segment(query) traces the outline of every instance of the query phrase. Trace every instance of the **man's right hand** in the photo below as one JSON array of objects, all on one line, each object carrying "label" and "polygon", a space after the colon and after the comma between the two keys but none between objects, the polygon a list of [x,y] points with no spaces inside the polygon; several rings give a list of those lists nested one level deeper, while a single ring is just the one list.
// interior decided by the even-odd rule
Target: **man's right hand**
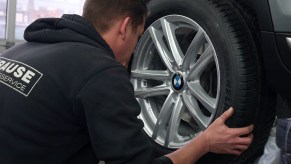
[{"label": "man's right hand", "polygon": [[239,155],[245,151],[249,146],[252,142],[253,138],[253,134],[252,133],[254,126],[252,125],[246,127],[238,128],[230,128],[225,125],[225,121],[231,117],[234,112],[234,108],[231,108],[226,111],[209,126],[201,135],[205,136],[206,140],[209,145],[209,152],[217,153],[222,154],[230,154]]},{"label": "man's right hand", "polygon": [[199,135],[193,139],[189,141],[186,145],[179,149],[171,153],[166,155],[168,157],[172,160],[174,164],[192,164],[196,162],[200,158],[207,153],[210,152],[221,154],[230,154],[239,155],[245,151],[249,146],[252,142],[253,138],[252,132],[254,127],[253,125],[241,128],[230,128],[225,125],[225,121],[232,116],[233,112],[235,111],[231,108],[226,111],[219,117],[203,132]]}]

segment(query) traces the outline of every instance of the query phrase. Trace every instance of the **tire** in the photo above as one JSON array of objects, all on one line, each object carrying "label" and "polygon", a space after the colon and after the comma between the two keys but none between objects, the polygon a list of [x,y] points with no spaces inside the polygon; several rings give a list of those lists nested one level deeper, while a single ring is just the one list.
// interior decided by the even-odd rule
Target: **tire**
[{"label": "tire", "polygon": [[235,114],[226,122],[229,127],[240,127],[255,124],[254,135],[255,139],[249,149],[240,156],[208,154],[197,163],[252,163],[262,152],[274,120],[274,105],[270,100],[273,94],[267,88],[265,84],[259,50],[256,45],[256,40],[253,35],[238,4],[224,0],[152,0],[149,4],[150,14],[146,22],[145,32],[139,42],[131,63],[131,80],[135,90],[135,95],[142,109],[140,116],[145,125],[144,129],[155,145],[158,155],[164,154],[174,150],[184,145],[206,128],[229,107],[235,107]]}]

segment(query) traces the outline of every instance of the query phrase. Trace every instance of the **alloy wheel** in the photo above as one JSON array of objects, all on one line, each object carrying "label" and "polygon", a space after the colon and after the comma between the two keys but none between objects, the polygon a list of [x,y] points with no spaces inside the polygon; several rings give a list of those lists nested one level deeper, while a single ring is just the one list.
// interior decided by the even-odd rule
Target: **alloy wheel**
[{"label": "alloy wheel", "polygon": [[152,140],[164,147],[169,148],[179,148],[208,127],[213,120],[216,113],[219,99],[220,85],[220,74],[219,65],[216,52],[207,34],[199,24],[190,18],[180,15],[168,15],[157,20],[148,27],[140,39],[133,58],[131,68],[131,81],[134,87],[135,95],[141,107],[141,113],[139,117],[143,120],[145,132],[150,136]]}]

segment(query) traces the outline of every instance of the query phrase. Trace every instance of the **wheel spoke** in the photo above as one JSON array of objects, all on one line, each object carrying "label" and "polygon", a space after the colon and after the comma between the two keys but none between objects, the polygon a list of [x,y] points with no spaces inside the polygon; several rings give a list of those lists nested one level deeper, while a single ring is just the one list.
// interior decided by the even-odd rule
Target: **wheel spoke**
[{"label": "wheel spoke", "polygon": [[199,29],[192,41],[185,55],[185,57],[183,61],[183,68],[185,69],[191,65],[191,62],[195,62],[198,54],[199,48],[203,45],[201,44],[205,43],[205,38],[203,30],[200,27]]},{"label": "wheel spoke", "polygon": [[154,43],[157,50],[163,62],[169,71],[174,72],[175,72],[175,69],[173,68],[177,67],[177,65],[172,54],[169,51],[163,40],[163,33],[160,31],[151,26],[150,28],[149,26],[149,30],[153,43]]},{"label": "wheel spoke", "polygon": [[170,92],[170,88],[169,87],[164,85],[162,85],[158,86],[149,88],[141,88],[135,89],[135,97],[138,98],[145,98],[149,97],[162,95],[166,95]]},{"label": "wheel spoke", "polygon": [[206,92],[202,87],[199,82],[200,81],[196,81],[194,82],[190,82],[187,84],[191,93],[192,93],[195,98],[197,98],[198,101],[213,115],[216,110],[216,99],[209,96]]},{"label": "wheel spoke", "polygon": [[207,117],[202,113],[200,108],[197,102],[197,100],[192,98],[191,95],[189,95],[185,93],[183,93],[182,98],[183,96],[183,101],[192,117],[196,122],[200,128],[201,130],[205,130],[208,127],[209,123],[209,118]]},{"label": "wheel spoke", "polygon": [[167,79],[170,76],[168,71],[152,70],[135,70],[131,72],[131,77],[134,78],[150,79],[155,80],[159,80],[163,81]]},{"label": "wheel spoke", "polygon": [[183,103],[180,96],[179,96],[175,103],[175,105],[173,109],[172,115],[169,122],[169,126],[167,132],[165,140],[165,146],[169,146],[174,140],[175,137],[178,133],[178,129],[183,112]]},{"label": "wheel spoke", "polygon": [[165,36],[171,50],[171,53],[174,54],[173,57],[174,58],[176,63],[178,66],[182,64],[183,52],[182,52],[179,44],[176,37],[175,32],[175,31],[177,28],[173,23],[169,23],[166,19],[161,19],[161,22],[163,30],[164,36]]},{"label": "wheel spoke", "polygon": [[191,69],[189,73],[188,74],[187,80],[197,80],[208,65],[210,62],[214,60],[213,48],[210,46],[208,46],[204,52],[202,54],[198,60]]},{"label": "wheel spoke", "polygon": [[174,103],[173,98],[174,95],[172,91],[168,96],[163,105],[160,112],[158,117],[153,131],[152,138],[155,139],[157,138],[159,134],[165,130],[166,130],[166,124],[168,121],[170,117],[172,112],[171,107]]}]

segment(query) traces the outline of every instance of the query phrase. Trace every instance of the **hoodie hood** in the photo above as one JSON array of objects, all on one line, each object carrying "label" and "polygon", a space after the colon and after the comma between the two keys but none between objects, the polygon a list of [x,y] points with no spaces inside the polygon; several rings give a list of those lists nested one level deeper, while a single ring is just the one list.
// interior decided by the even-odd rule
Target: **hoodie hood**
[{"label": "hoodie hood", "polygon": [[66,14],[59,18],[41,18],[37,20],[31,24],[27,27],[24,33],[24,39],[29,42],[51,43],[70,42],[78,42],[82,43],[89,44],[96,47],[101,46],[111,51],[112,51],[110,47],[101,36],[94,27],[94,26],[89,23],[86,19],[78,15],[70,15]]}]

